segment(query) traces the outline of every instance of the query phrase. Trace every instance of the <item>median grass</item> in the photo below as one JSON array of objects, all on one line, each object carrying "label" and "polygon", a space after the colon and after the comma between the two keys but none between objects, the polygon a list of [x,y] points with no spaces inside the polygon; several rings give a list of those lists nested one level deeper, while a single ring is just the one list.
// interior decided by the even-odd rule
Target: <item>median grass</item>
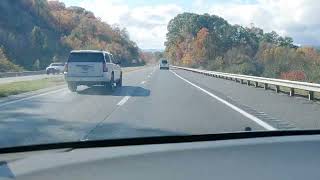
[{"label": "median grass", "polygon": [[7,96],[19,94],[27,92],[34,91],[38,90],[55,86],[64,84],[64,80],[63,77],[50,77],[42,79],[39,80],[23,81],[8,83],[4,84],[0,84],[0,97],[7,97]]}]

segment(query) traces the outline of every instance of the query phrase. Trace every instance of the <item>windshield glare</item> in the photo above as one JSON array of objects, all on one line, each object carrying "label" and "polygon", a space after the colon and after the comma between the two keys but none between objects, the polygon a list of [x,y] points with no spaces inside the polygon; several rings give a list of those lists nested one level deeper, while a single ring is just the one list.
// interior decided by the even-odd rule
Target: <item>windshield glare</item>
[{"label": "windshield glare", "polygon": [[236,132],[273,131],[307,130],[320,128],[320,24],[316,18],[319,13],[320,1],[305,1],[301,3],[285,1],[253,1],[241,0],[224,2],[220,1],[136,1],[123,0],[116,3],[104,1],[86,0],[25,0],[21,1],[1,0],[0,6],[0,148],[52,143],[129,138],[230,133]]}]

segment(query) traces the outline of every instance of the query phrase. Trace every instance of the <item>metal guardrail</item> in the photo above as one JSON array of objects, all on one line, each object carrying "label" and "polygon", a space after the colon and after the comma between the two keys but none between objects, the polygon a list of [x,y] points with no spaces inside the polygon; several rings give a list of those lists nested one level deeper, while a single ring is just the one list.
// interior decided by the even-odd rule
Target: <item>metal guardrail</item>
[{"label": "metal guardrail", "polygon": [[42,71],[31,71],[15,72],[10,72],[0,73],[0,78],[9,77],[25,76],[36,75],[44,74],[47,72],[44,70],[40,70]]},{"label": "metal guardrail", "polygon": [[223,78],[233,80],[242,84],[247,83],[245,84],[250,85],[253,83],[255,87],[259,87],[259,83],[264,85],[264,89],[268,89],[269,87],[267,86],[271,85],[275,86],[276,93],[280,92],[280,87],[286,87],[290,89],[289,92],[290,97],[295,95],[295,89],[298,89],[303,90],[308,92],[308,99],[310,100],[314,100],[314,93],[316,92],[320,92],[320,84],[311,83],[305,82],[293,81],[278,79],[268,78],[253,76],[243,75],[237,74],[225,73],[213,71],[202,70],[190,68],[176,66],[172,66],[172,67],[185,70],[202,74],[210,76],[219,78]]}]

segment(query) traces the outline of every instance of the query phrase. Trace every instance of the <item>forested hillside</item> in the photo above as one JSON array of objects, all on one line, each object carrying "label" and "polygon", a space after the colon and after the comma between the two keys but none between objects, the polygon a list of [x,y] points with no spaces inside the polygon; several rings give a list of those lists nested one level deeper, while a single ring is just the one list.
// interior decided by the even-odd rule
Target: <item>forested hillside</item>
[{"label": "forested hillside", "polygon": [[0,2],[0,72],[7,71],[17,71],[23,68],[27,70],[36,70],[45,68],[50,63],[54,61],[65,61],[70,50],[75,49],[100,49],[107,50],[116,55],[116,58],[121,59],[124,64],[131,64],[133,59],[139,60],[139,49],[135,43],[130,40],[128,34],[125,29],[121,29],[118,27],[112,27],[94,16],[94,14],[80,7],[66,7],[64,4],[57,1],[37,0],[6,0]]},{"label": "forested hillside", "polygon": [[230,25],[227,21],[220,17],[207,14],[201,15],[190,13],[184,13],[177,16],[169,22],[165,52],[167,56],[174,64],[205,69],[228,72],[237,73],[295,80],[314,81],[320,82],[320,54],[315,48],[309,47],[298,47],[293,44],[293,39],[289,37],[281,37],[275,31],[266,33],[261,29],[253,26],[249,27],[244,27],[237,25]]}]

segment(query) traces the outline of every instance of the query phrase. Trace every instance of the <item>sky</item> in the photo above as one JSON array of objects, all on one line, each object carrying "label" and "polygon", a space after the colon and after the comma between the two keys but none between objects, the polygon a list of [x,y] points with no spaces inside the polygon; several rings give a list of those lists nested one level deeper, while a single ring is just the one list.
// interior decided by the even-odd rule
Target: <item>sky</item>
[{"label": "sky", "polygon": [[218,15],[233,24],[237,24],[245,26],[249,26],[253,23],[254,25],[263,29],[267,32],[274,30],[281,35],[293,37],[296,44],[307,45],[320,46],[320,0],[225,0],[59,0],[69,6],[79,6],[91,11],[98,17],[109,24],[116,24],[123,28],[127,29],[131,39],[137,43],[140,48],[145,49],[164,49],[164,43],[166,39],[167,27],[168,22],[179,13],[190,12],[201,14],[206,13]]}]

